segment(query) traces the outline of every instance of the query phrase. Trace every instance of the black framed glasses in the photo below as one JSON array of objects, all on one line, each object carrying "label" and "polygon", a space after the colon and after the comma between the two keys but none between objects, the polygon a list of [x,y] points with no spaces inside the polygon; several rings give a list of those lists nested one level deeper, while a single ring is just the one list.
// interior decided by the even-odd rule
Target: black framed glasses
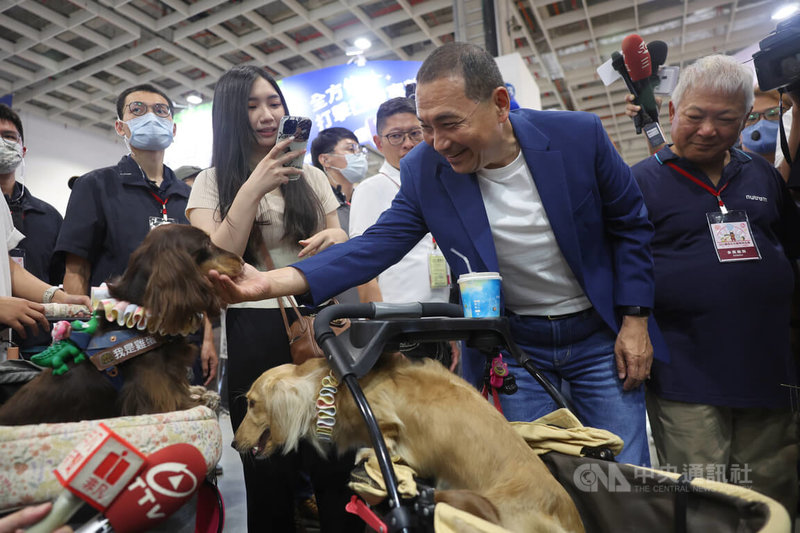
[{"label": "black framed glasses", "polygon": [[749,113],[746,120],[746,124],[752,124],[760,120],[761,117],[769,121],[775,121],[779,120],[780,114],[779,106],[775,106],[766,110],[762,112],[753,112]]},{"label": "black framed glasses", "polygon": [[414,129],[402,132],[394,132],[381,136],[387,139],[388,143],[393,146],[397,146],[403,143],[407,136],[412,142],[417,143],[421,142],[423,139],[423,132],[421,128],[414,128]]},{"label": "black framed glasses", "polygon": [[170,108],[168,104],[158,103],[150,105],[137,101],[130,103],[126,106],[134,116],[144,116],[148,111],[148,109],[152,110],[155,115],[164,118],[171,116]]}]

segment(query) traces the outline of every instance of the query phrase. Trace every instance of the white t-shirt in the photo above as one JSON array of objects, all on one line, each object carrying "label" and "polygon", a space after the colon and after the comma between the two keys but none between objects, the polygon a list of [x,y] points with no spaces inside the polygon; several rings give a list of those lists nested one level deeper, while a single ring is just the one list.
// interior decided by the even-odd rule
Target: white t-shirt
[{"label": "white t-shirt", "polygon": [[521,151],[516,159],[506,167],[495,169],[483,169],[477,172],[478,180],[496,249],[503,288],[506,308],[518,314],[539,316],[568,314],[590,308],[591,304],[584,294],[561,251],[556,240],[530,171]]},{"label": "white t-shirt", "polygon": [[[25,236],[14,227],[10,211],[6,202],[4,200],[0,209],[0,227],[5,238],[5,247],[0,246],[0,296],[12,296],[12,289],[8,251],[16,247]],[[7,351],[11,337],[11,328],[4,328],[0,330],[0,361],[5,360]]]},{"label": "white t-shirt", "polygon": [[[287,243],[283,238],[285,231],[283,220],[285,204],[280,188],[276,188],[265,195],[259,203],[257,217],[261,221],[269,220],[269,224],[259,224],[263,238],[275,267],[280,268],[299,261],[297,255],[301,247],[294,243]],[[187,219],[193,209],[202,208],[216,210],[220,207],[216,172],[213,167],[199,172],[192,187],[186,210]],[[321,203],[325,214],[335,212],[339,206],[324,173],[315,167],[308,165],[303,165],[304,176]],[[254,302],[245,302],[229,306],[236,307],[277,308],[277,301],[273,299]],[[253,265],[260,270],[266,270],[266,265]],[[324,229],[324,220],[321,226],[317,231]]]},{"label": "white t-shirt", "polygon": [[[415,302],[447,302],[449,298],[449,288],[430,288],[428,257],[433,250],[433,239],[430,232],[416,244],[413,249],[397,263],[384,271],[377,278],[384,302],[392,303]],[[400,171],[385,161],[377,174],[363,181],[355,187],[351,201],[349,230],[351,239],[365,232],[391,204],[400,187]]]},{"label": "white t-shirt", "polygon": [[25,236],[14,227],[10,211],[6,202],[0,202],[3,206],[0,210],[0,223],[5,239],[6,247],[0,247],[0,296],[12,296],[12,290],[8,251],[16,247]]}]

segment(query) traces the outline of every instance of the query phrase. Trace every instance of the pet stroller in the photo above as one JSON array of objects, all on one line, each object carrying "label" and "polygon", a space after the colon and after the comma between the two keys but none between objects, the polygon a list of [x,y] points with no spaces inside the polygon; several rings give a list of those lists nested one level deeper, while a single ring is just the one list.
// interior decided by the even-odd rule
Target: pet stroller
[{"label": "pet stroller", "polygon": [[[545,388],[561,409],[547,416],[539,426],[556,436],[531,446],[549,451],[539,454],[556,479],[566,490],[575,503],[587,532],[650,531],[699,532],[787,532],[791,530],[788,512],[775,501],[754,491],[733,485],[699,478],[690,480],[677,474],[613,462],[612,449],[621,450],[621,441],[611,434],[609,440],[586,438],[580,433],[603,431],[583,428],[570,412],[563,396],[538,370],[530,359],[512,341],[506,318],[464,318],[461,306],[441,303],[394,304],[371,303],[331,305],[319,312],[314,324],[315,336],[339,381],[347,385],[364,419],[374,451],[372,472],[354,472],[354,488],[358,494],[365,496],[357,487],[366,488],[373,502],[375,494],[386,495],[382,504],[371,507],[354,497],[348,509],[358,514],[377,532],[501,532],[506,530],[444,504],[434,504],[433,489],[421,483],[411,483],[412,490],[401,491],[398,476],[408,477],[401,467],[394,467],[374,415],[357,380],[370,371],[384,351],[395,351],[404,343],[459,340],[492,356],[505,348]],[[353,319],[350,328],[336,336],[330,326],[330,322],[345,318]],[[524,437],[530,425],[515,423]],[[564,442],[559,442],[561,434],[568,436]]]}]

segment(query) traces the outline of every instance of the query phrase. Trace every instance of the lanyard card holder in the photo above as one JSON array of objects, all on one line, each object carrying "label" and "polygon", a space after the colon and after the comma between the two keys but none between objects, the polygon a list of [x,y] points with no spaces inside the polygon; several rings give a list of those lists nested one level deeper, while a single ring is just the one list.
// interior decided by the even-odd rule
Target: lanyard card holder
[{"label": "lanyard card holder", "polygon": [[751,230],[747,213],[743,210],[732,210],[725,213],[719,212],[710,212],[706,214],[716,253],[720,262],[752,260],[760,260],[761,256]]}]

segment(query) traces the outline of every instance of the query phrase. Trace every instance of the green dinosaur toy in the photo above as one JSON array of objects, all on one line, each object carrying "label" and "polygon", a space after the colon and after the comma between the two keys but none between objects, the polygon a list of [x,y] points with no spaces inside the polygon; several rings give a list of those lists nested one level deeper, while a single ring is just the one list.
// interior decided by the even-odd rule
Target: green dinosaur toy
[{"label": "green dinosaur toy", "polygon": [[61,375],[70,370],[65,361],[72,359],[76,364],[88,360],[84,352],[99,324],[96,312],[89,321],[76,320],[70,323],[71,331],[64,331],[64,325],[59,328],[60,322],[53,327],[60,332],[54,335],[58,340],[42,352],[30,358],[33,363],[43,367],[52,367],[54,375]]}]

